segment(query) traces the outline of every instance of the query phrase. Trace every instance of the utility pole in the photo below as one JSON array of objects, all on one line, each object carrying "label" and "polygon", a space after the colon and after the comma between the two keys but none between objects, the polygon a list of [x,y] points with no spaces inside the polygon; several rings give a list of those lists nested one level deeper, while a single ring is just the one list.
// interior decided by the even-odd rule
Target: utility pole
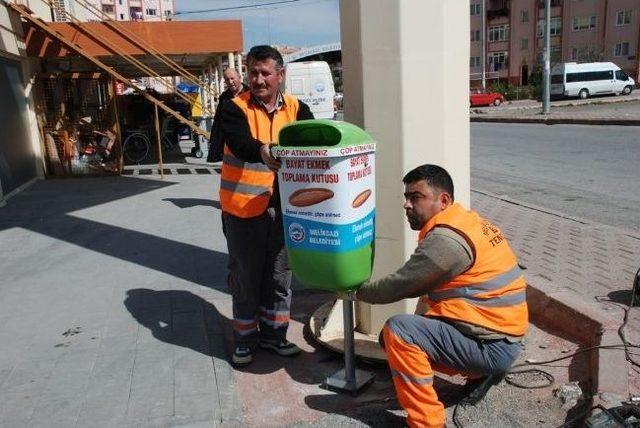
[{"label": "utility pole", "polygon": [[550,110],[550,34],[551,4],[551,0],[545,0],[545,15],[544,38],[544,45],[543,58],[544,62],[543,75],[543,107],[542,114],[549,114]]},{"label": "utility pole", "polygon": [[486,91],[486,21],[487,17],[486,8],[486,0],[482,0],[482,13],[481,17],[482,21],[482,71],[481,75],[482,79],[482,88]]}]

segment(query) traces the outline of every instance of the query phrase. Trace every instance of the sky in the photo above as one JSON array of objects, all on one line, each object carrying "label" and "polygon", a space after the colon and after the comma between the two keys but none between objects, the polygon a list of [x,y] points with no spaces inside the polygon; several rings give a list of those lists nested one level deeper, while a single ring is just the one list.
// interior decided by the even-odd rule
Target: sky
[{"label": "sky", "polygon": [[[244,48],[245,52],[252,46],[259,44],[284,45],[302,47],[307,47],[340,42],[339,17],[339,0],[173,0],[176,13],[175,20],[199,20],[238,19],[242,20],[243,30]],[[235,8],[249,6],[248,8],[222,11],[203,11],[207,9],[220,9]],[[187,11],[202,11],[197,13],[181,14]]]}]

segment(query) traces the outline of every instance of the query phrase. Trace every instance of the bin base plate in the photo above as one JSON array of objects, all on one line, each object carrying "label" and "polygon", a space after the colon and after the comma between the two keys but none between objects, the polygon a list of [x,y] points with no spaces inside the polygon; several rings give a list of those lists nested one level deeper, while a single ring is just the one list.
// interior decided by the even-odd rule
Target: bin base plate
[{"label": "bin base plate", "polygon": [[[333,310],[337,303],[335,302],[328,302],[318,308],[312,315],[309,321],[309,328],[315,340],[321,345],[336,352],[344,353],[344,338],[342,326],[342,310]],[[386,364],[386,356],[379,344],[377,335],[373,336],[360,333],[356,331],[354,335],[355,343],[355,355],[361,359],[372,363],[381,364]]]},{"label": "bin base plate", "polygon": [[350,381],[347,380],[345,370],[344,368],[325,379],[324,386],[331,390],[344,391],[355,393],[373,381],[375,377],[375,373],[358,369],[355,370],[355,379]]}]

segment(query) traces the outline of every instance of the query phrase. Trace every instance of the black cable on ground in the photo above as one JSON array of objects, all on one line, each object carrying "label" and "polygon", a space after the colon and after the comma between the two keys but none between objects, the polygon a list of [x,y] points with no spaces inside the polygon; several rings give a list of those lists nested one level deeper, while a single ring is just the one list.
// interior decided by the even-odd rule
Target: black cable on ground
[{"label": "black cable on ground", "polygon": [[636,293],[640,285],[639,283],[640,279],[640,267],[635,274],[630,302],[627,308],[624,308],[625,315],[624,316],[623,322],[619,328],[618,333],[623,343],[625,352],[625,356],[626,360],[634,366],[640,367],[640,363],[639,363],[632,358],[628,348],[635,347],[626,338],[624,331],[624,329],[628,323],[628,319],[631,308],[634,306]]}]

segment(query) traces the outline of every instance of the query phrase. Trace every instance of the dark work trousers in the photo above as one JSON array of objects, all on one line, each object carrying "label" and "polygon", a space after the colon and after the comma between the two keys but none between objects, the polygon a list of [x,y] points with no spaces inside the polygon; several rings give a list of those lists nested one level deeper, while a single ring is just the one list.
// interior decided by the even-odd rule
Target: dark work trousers
[{"label": "dark work trousers", "polygon": [[223,230],[226,237],[229,256],[228,263],[229,273],[227,281],[232,295],[234,335],[236,346],[244,346],[255,347],[259,335],[263,339],[274,340],[285,339],[289,323],[291,295],[291,272],[288,266],[287,256],[284,244],[284,234],[280,209],[270,207],[260,216],[246,219],[237,217],[227,213],[222,213]]}]

